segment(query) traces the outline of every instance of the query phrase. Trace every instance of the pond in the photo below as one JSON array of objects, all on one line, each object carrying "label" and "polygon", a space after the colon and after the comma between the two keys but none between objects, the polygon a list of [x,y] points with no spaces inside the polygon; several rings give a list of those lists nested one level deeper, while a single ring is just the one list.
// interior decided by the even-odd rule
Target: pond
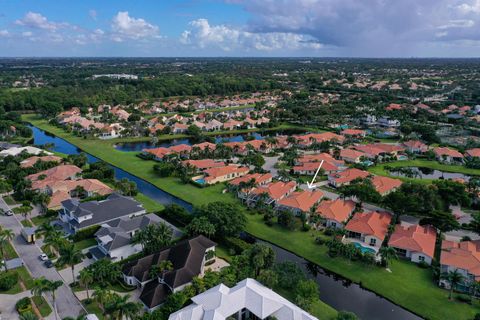
[{"label": "pond", "polygon": [[386,167],[386,168],[392,176],[396,176],[403,177],[421,179],[462,179],[469,182],[470,176],[459,173],[446,172],[425,167],[406,167],[390,168]]},{"label": "pond", "polygon": [[[348,280],[326,271],[317,265],[310,262],[294,254],[274,245],[270,244],[276,253],[276,258],[278,262],[289,261],[295,262],[319,284],[321,300],[338,310],[344,310],[356,313],[361,319],[376,320],[381,320],[385,319],[394,320],[419,320],[421,318],[370,291],[364,289]],[[118,168],[112,166],[115,171],[115,176],[117,179],[126,178],[136,183],[139,191],[149,197],[165,205],[175,203],[180,205],[191,211],[192,205],[164,191],[157,187]],[[77,154],[82,151],[75,146],[64,140],[53,135],[47,133],[35,127],[31,127],[33,131],[35,145],[53,144],[52,150],[67,154]],[[96,157],[87,154],[89,162],[95,162],[100,160]]]}]

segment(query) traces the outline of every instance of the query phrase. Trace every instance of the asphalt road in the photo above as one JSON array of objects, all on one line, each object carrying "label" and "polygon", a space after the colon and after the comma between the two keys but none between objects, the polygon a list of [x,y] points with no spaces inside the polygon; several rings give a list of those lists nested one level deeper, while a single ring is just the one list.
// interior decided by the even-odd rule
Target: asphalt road
[{"label": "asphalt road", "polygon": [[[58,313],[60,319],[67,317],[76,317],[81,313],[85,311],[82,306],[69,287],[68,287],[55,268],[47,269],[39,259],[39,255],[42,253],[40,248],[36,245],[31,244],[27,244],[21,235],[21,230],[22,226],[16,215],[10,216],[0,215],[0,225],[5,228],[10,229],[15,233],[15,237],[12,242],[20,257],[34,278],[37,278],[43,276],[48,279],[56,281],[59,280],[65,283],[56,291],[56,302]],[[0,196],[0,208],[7,210],[10,208],[8,206]],[[47,296],[53,306],[53,302],[49,293]]]}]

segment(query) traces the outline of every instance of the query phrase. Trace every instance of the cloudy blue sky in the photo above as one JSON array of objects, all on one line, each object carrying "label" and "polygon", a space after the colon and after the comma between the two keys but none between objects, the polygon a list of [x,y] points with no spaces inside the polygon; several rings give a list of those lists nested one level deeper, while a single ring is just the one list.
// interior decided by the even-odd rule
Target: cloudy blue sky
[{"label": "cloudy blue sky", "polygon": [[382,57],[480,57],[480,0],[229,0],[74,0],[70,1],[54,0],[0,0],[0,56],[246,56],[320,56]]}]

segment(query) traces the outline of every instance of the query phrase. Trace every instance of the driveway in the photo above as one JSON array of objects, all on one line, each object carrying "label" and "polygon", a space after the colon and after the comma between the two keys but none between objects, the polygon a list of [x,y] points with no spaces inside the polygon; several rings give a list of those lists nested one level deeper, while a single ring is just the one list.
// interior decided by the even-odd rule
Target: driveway
[{"label": "driveway", "polygon": [[262,169],[263,169],[270,172],[274,178],[278,176],[278,170],[274,167],[276,163],[277,163],[280,156],[276,156],[272,157],[264,157],[265,163],[262,167]]},{"label": "driveway", "polygon": [[[86,258],[81,263],[74,266],[74,273],[76,278],[78,278],[80,271],[87,267],[95,261],[94,259],[90,259]],[[73,282],[72,276],[72,272],[70,267],[67,267],[63,269],[58,271],[60,275],[63,279],[65,283],[69,284]]]},{"label": "driveway", "polygon": [[[13,231],[15,236],[12,242],[21,259],[23,260],[24,264],[30,272],[33,278],[37,278],[43,276],[48,279],[56,281],[59,280],[63,282],[63,280],[55,268],[48,269],[41,262],[38,257],[42,252],[40,248],[36,245],[31,244],[27,244],[21,235],[21,230],[22,226],[16,215],[8,216],[0,215],[0,225]],[[64,284],[56,291],[56,302],[58,311],[60,318],[71,317],[77,317],[80,313],[85,311],[80,303],[68,286]],[[8,206],[0,196],[0,208],[7,210],[10,208]],[[50,301],[49,302],[53,305],[50,295],[47,295]]]}]

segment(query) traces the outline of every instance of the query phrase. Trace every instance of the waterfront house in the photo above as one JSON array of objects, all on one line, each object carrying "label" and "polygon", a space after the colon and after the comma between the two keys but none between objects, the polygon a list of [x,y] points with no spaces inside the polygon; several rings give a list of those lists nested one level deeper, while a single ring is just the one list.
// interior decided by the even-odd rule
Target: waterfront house
[{"label": "waterfront house", "polygon": [[[440,255],[440,272],[443,274],[456,270],[462,275],[463,279],[462,283],[455,288],[459,290],[467,291],[470,283],[480,281],[480,240],[456,242],[452,241],[444,240],[442,242],[442,249]],[[443,287],[450,288],[450,284],[447,279],[441,277],[439,284]]]},{"label": "waterfront house", "polygon": [[294,192],[284,198],[277,201],[275,209],[279,211],[283,211],[284,210],[293,212],[295,215],[299,215],[302,213],[310,213],[311,209],[318,204],[324,195],[320,190],[316,190],[310,191],[300,191]]},{"label": "waterfront house", "polygon": [[53,162],[58,163],[62,162],[62,158],[57,156],[51,155],[47,155],[49,156],[33,156],[26,159],[20,162],[20,167],[25,168],[33,167],[38,161],[47,162]]},{"label": "waterfront house", "polygon": [[372,247],[376,251],[379,249],[384,239],[388,232],[388,228],[391,222],[392,216],[386,212],[360,212],[354,214],[352,218],[348,222],[345,227],[347,231],[346,239],[350,242],[356,242],[364,246]]},{"label": "waterfront house", "polygon": [[418,140],[410,140],[402,143],[402,144],[406,149],[408,152],[416,154],[422,154],[428,151],[428,146],[422,142]]},{"label": "waterfront house", "polygon": [[356,204],[354,201],[341,199],[340,198],[335,200],[325,200],[320,203],[316,209],[316,213],[325,219],[325,226],[328,227],[339,228],[343,228],[344,224],[350,217],[355,210]]},{"label": "waterfront house", "polygon": [[277,181],[278,182],[273,182],[266,185],[260,186],[252,189],[249,193],[247,199],[247,204],[251,205],[255,203],[265,195],[264,198],[265,203],[271,205],[284,198],[294,192],[297,186],[296,182],[292,181],[287,182]]},{"label": "waterfront house", "polygon": [[191,179],[199,183],[203,180],[205,184],[209,184],[209,185],[221,182],[225,182],[233,179],[239,177],[246,175],[249,171],[250,168],[232,164],[226,166],[214,167],[207,169],[203,171],[204,175],[203,178],[195,177]]},{"label": "waterfront house", "polygon": [[388,244],[391,247],[395,248],[398,256],[406,258],[416,263],[423,262],[429,265],[432,263],[434,256],[436,237],[436,231],[433,227],[416,225],[404,226],[400,224],[396,226],[394,231],[390,237]]},{"label": "waterfront house", "polygon": [[363,160],[361,159],[366,157],[365,153],[362,152],[354,149],[348,148],[340,150],[340,158],[346,162],[351,163],[359,163]]},{"label": "waterfront house", "polygon": [[376,190],[380,195],[384,196],[396,190],[402,185],[402,181],[401,180],[383,176],[374,176],[370,179],[373,185]]},{"label": "waterfront house", "polygon": [[437,147],[433,149],[437,161],[446,163],[451,164],[462,164],[464,159],[464,157],[459,151],[446,147]]}]

